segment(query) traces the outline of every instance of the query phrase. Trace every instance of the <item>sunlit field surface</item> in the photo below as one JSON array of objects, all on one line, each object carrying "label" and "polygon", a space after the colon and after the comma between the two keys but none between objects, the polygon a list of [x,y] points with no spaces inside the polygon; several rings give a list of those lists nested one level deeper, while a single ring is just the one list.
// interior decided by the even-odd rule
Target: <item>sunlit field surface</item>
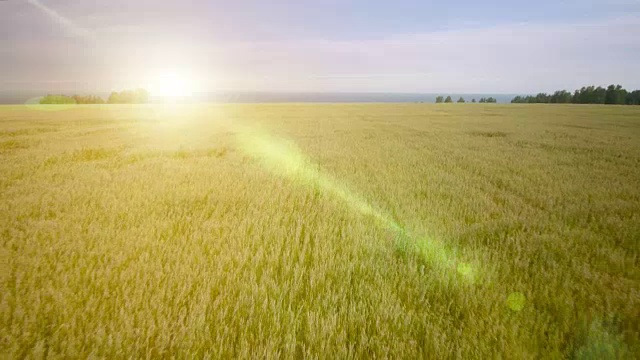
[{"label": "sunlit field surface", "polygon": [[632,358],[640,354],[640,109],[634,107],[539,105],[209,105],[0,107],[0,352],[10,357],[121,358],[151,357],[406,358]]}]

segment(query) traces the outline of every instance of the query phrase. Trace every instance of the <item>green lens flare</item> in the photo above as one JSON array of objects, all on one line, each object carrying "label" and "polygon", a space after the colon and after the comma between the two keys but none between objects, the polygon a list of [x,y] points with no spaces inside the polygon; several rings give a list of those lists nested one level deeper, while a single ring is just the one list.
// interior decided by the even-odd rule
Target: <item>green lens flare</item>
[{"label": "green lens flare", "polygon": [[[454,254],[447,250],[443,243],[429,238],[409,235],[406,230],[389,215],[374,207],[370,203],[347,187],[330,177],[320,172],[319,166],[306,157],[292,142],[270,136],[253,129],[241,128],[237,135],[237,139],[241,150],[248,155],[258,160],[263,166],[276,175],[290,179],[303,185],[316,188],[344,202],[350,209],[373,219],[377,225],[394,235],[396,248],[403,252],[410,252],[417,255],[425,262],[434,267],[454,270],[456,262]],[[462,278],[473,282],[475,272],[470,264],[464,263],[458,265],[458,273]]]},{"label": "green lens flare", "polygon": [[520,292],[514,292],[510,294],[509,295],[506,302],[508,306],[512,311],[517,312],[521,311],[524,307],[526,302],[526,298],[524,294]]}]

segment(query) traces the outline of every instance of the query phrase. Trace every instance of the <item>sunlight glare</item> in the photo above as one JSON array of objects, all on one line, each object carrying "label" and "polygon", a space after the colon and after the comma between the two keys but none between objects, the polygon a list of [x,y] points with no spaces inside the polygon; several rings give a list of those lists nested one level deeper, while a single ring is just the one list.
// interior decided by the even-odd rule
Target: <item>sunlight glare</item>
[{"label": "sunlight glare", "polygon": [[151,87],[151,95],[168,99],[177,99],[181,98],[183,99],[191,97],[193,95],[194,87],[194,82],[187,76],[174,72],[166,72],[156,77],[154,82]]}]

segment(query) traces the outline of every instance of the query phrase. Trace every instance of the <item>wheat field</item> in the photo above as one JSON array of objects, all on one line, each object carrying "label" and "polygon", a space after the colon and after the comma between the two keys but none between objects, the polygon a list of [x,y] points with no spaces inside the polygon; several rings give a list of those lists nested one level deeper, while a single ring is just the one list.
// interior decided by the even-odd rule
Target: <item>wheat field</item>
[{"label": "wheat field", "polygon": [[0,353],[9,358],[471,358],[634,358],[640,354],[640,107],[538,105],[327,104],[268,104],[258,105],[0,106]]}]

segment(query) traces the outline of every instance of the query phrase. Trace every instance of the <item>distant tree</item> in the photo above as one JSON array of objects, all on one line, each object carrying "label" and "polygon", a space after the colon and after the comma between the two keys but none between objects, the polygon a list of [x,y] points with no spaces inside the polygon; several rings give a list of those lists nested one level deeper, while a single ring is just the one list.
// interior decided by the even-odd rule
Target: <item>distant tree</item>
[{"label": "distant tree", "polygon": [[120,96],[118,92],[112,92],[108,98],[107,103],[112,104],[116,104],[120,103]]},{"label": "distant tree", "polygon": [[497,103],[497,100],[495,98],[491,97],[487,98],[485,101],[488,103]]},{"label": "distant tree", "polygon": [[624,105],[626,100],[627,95],[628,93],[626,89],[624,89],[619,85],[617,85],[616,88],[616,98],[615,103],[619,105]]},{"label": "distant tree", "polygon": [[511,103],[526,103],[530,104],[543,103],[548,103],[552,101],[553,96],[545,93],[540,93],[535,96],[518,96],[514,97],[511,101]]},{"label": "distant tree", "polygon": [[135,91],[135,97],[136,103],[142,104],[150,102],[149,101],[149,94],[147,90],[140,88],[136,90]]},{"label": "distant tree", "polygon": [[572,97],[571,93],[565,90],[562,90],[554,92],[554,94],[550,96],[549,101],[551,103],[570,103],[572,99]]},{"label": "distant tree", "polygon": [[593,103],[594,99],[595,86],[587,86],[586,87],[582,87],[578,92],[578,103],[586,104]]},{"label": "distant tree", "polygon": [[104,101],[101,97],[97,96],[90,95],[86,96],[75,95],[72,97],[76,102],[78,104],[102,104],[105,102]]},{"label": "distant tree", "polygon": [[443,103],[444,101],[444,97],[442,96],[437,96],[435,102],[438,103]]},{"label": "distant tree", "polygon": [[575,91],[572,101],[573,103],[582,104],[596,103],[595,89],[596,90],[594,86],[587,86]]},{"label": "distant tree", "polygon": [[613,85],[609,85],[607,88],[605,96],[605,104],[615,104],[616,96],[615,86]]},{"label": "distant tree", "polygon": [[107,102],[110,104],[139,104],[148,103],[149,99],[149,93],[144,89],[138,89],[136,90],[126,90],[119,93],[117,92],[112,92],[109,97]]},{"label": "distant tree", "polygon": [[474,97],[472,100],[472,103],[476,103],[476,99]]},{"label": "distant tree", "polygon": [[573,96],[572,95],[572,100],[571,102],[575,104],[579,104],[581,99],[580,98],[581,95],[580,90],[575,90]]},{"label": "distant tree", "polygon": [[74,98],[62,95],[47,95],[41,99],[39,103],[42,104],[76,104],[76,100]]},{"label": "distant tree", "polygon": [[598,86],[594,91],[594,102],[592,103],[599,104],[605,104],[606,96],[606,89],[602,87]]},{"label": "distant tree", "polygon": [[625,104],[630,105],[640,105],[640,90],[634,90],[636,91],[629,92],[626,97],[625,102]]},{"label": "distant tree", "polygon": [[451,96],[447,96],[446,100],[445,98],[445,103],[451,103],[453,102]]},{"label": "distant tree", "polygon": [[549,95],[545,93],[540,93],[536,95],[538,96],[537,97],[538,103],[549,103],[550,101],[550,95]]},{"label": "distant tree", "polygon": [[465,101],[463,97],[460,97],[458,101],[456,102],[459,103],[465,103]]},{"label": "distant tree", "polygon": [[637,90],[629,92],[620,85],[610,85],[606,88],[602,87],[588,86],[575,90],[573,94],[565,90],[556,91],[553,95],[548,95],[544,93],[540,93],[535,96],[516,96],[510,101],[513,103],[563,103],[586,104],[615,104],[640,105],[640,94]]}]

